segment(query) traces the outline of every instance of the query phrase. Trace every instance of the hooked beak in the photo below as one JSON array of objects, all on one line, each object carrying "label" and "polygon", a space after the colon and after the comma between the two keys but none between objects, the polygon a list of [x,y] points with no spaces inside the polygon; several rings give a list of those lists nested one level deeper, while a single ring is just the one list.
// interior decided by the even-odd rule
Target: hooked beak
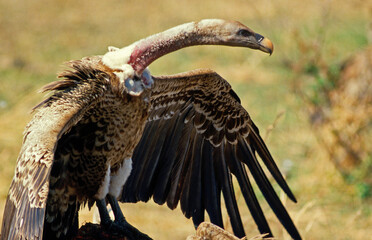
[{"label": "hooked beak", "polygon": [[271,55],[273,52],[274,46],[273,48],[273,43],[267,38],[266,38],[259,34],[255,33],[255,37],[261,51],[268,53]]}]

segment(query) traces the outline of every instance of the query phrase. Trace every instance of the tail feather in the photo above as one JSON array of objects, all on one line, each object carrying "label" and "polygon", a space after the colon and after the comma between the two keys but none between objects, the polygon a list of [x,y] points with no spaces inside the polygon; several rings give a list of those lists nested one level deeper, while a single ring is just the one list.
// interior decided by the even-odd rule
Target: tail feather
[{"label": "tail feather", "polygon": [[80,205],[76,200],[70,201],[67,210],[58,209],[57,205],[57,212],[52,212],[48,211],[48,210],[52,208],[56,209],[55,206],[50,206],[49,207],[47,203],[47,212],[45,218],[44,230],[43,239],[70,239],[77,233],[78,229],[78,212]]}]

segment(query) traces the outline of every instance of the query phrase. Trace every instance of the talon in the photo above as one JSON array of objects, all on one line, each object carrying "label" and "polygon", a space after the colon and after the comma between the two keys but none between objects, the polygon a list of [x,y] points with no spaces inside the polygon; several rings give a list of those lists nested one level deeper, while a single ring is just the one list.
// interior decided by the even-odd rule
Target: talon
[{"label": "talon", "polygon": [[114,223],[121,226],[122,228],[125,232],[129,232],[132,237],[126,235],[126,236],[128,239],[129,240],[153,240],[149,236],[141,232],[136,228],[130,224],[124,219],[125,220],[117,221],[115,219]]},{"label": "talon", "polygon": [[135,239],[135,237],[130,230],[126,228],[120,224],[116,223],[112,221],[108,221],[110,222],[102,222],[101,225],[103,229],[105,229],[106,232],[108,232],[113,235],[122,237],[126,237],[129,239]]}]

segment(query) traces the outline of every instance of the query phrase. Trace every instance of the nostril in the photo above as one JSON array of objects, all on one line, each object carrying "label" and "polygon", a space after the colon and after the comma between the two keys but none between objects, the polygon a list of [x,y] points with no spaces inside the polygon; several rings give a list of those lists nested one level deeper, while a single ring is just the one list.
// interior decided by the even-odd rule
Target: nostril
[{"label": "nostril", "polygon": [[255,37],[257,42],[259,43],[265,38],[263,36],[257,33],[256,32]]}]

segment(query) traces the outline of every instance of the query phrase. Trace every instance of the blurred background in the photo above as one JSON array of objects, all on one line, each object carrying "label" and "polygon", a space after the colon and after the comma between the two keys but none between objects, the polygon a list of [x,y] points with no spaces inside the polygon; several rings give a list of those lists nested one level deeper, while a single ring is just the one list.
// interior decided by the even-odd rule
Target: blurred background
[{"label": "blurred background", "polygon": [[[26,1],[16,0],[8,1],[0,0],[0,220],[22,140],[22,131],[31,117],[30,110],[46,96],[37,92],[43,85],[56,79],[56,73],[62,70],[64,62],[86,56],[104,54],[109,46],[123,47],[137,40],[182,23],[207,18],[219,18],[237,20],[272,40],[275,46],[274,54],[270,57],[260,52],[236,48],[209,46],[195,47],[182,50],[159,59],[150,66],[153,75],[171,74],[199,68],[212,68],[230,82],[261,131],[262,135],[288,181],[298,200],[297,204],[289,202],[278,188],[278,192],[299,229],[304,239],[367,239],[372,236],[372,103],[372,0],[299,1],[291,0],[268,1],[238,0],[220,1],[210,0],[148,1],[132,0],[82,1],[62,0],[57,1],[37,0]],[[156,239],[183,239],[194,231],[191,220],[186,219],[179,210],[172,211],[164,206],[158,206],[151,202],[144,204],[125,204],[121,207],[129,222]],[[281,239],[290,239],[258,191],[257,193],[275,236]],[[258,231],[238,191],[237,195],[248,238],[257,235]],[[92,220],[93,213],[83,209],[80,224]],[[227,219],[225,226],[230,229]]]}]

